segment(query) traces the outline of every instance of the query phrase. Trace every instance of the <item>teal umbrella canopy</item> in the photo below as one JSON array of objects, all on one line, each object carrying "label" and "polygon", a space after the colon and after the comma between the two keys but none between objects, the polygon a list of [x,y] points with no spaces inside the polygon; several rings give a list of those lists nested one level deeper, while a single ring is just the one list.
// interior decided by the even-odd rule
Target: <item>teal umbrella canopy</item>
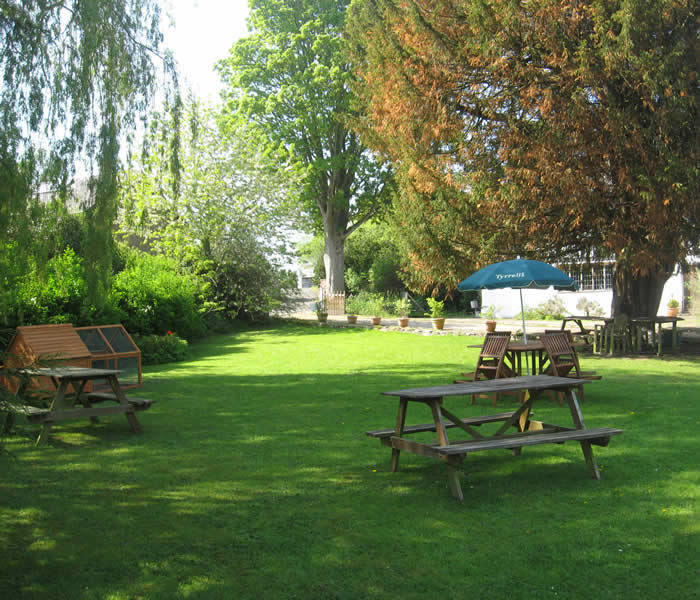
[{"label": "teal umbrella canopy", "polygon": [[509,288],[534,288],[545,289],[551,286],[558,290],[577,290],[577,282],[557,268],[541,261],[520,259],[516,259],[492,264],[481,269],[459,283],[457,287],[460,291]]}]

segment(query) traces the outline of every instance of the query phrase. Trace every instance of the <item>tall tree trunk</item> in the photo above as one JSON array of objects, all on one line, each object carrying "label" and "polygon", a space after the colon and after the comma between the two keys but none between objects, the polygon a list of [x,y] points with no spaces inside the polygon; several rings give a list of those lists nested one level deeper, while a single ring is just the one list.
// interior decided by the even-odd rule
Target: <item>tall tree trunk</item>
[{"label": "tall tree trunk", "polygon": [[327,218],[324,227],[324,236],[325,240],[324,261],[328,293],[335,294],[344,292],[344,253],[345,231],[339,231],[335,222],[329,223]]},{"label": "tall tree trunk", "polygon": [[667,266],[663,269],[651,270],[645,275],[636,274],[618,262],[615,269],[615,276],[612,305],[612,316],[624,314],[631,318],[653,316],[657,314],[660,301],[664,286],[673,271],[673,266]]}]

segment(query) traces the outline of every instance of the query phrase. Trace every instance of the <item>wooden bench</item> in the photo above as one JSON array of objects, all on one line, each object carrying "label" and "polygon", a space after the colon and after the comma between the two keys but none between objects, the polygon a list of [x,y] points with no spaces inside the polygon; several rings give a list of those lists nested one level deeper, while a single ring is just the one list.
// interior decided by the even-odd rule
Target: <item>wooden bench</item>
[{"label": "wooden bench", "polygon": [[446,456],[495,449],[510,449],[546,443],[563,443],[567,441],[582,441],[586,440],[593,444],[601,446],[607,446],[611,436],[622,433],[622,430],[613,428],[594,428],[590,429],[570,429],[533,434],[529,433],[478,440],[454,443],[446,447],[436,447],[437,454]]},{"label": "wooden bench", "polygon": [[[112,401],[117,402],[117,398],[115,394],[111,392],[92,392],[87,394],[87,398],[90,403],[97,403],[105,401]],[[134,410],[140,411],[149,409],[155,401],[150,399],[130,396],[127,396],[127,401],[133,406]]]},{"label": "wooden bench", "polygon": [[[485,423],[488,423],[508,420],[513,416],[514,412],[505,412],[505,413],[461,419],[463,425],[475,426],[479,426]],[[404,427],[404,434],[420,433],[425,432],[436,432],[436,428],[434,423],[423,424]],[[396,435],[396,430],[392,428],[365,432],[367,436],[375,438],[386,439]],[[442,421],[445,428],[452,428],[458,426],[450,421]]]}]

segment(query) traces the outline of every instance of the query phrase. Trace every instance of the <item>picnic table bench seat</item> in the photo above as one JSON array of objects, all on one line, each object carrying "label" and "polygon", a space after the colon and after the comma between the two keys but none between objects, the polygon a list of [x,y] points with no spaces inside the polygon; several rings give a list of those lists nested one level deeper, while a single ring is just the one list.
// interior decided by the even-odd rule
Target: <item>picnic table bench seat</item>
[{"label": "picnic table bench seat", "polygon": [[[513,416],[515,412],[505,412],[492,415],[467,418],[461,419],[462,423],[466,425],[479,426],[485,423],[503,421],[507,420]],[[435,422],[417,425],[407,426],[403,429],[405,434],[413,433],[432,432],[436,432]],[[396,435],[396,430],[393,428],[370,431],[365,432],[367,436],[381,439],[384,438],[390,438]],[[458,426],[450,421],[442,421],[444,428],[452,428]]]},{"label": "picnic table bench seat", "polygon": [[[89,403],[96,403],[106,401],[112,401],[117,402],[117,398],[115,394],[111,392],[91,392],[87,395]],[[150,408],[155,401],[150,399],[131,396],[126,398],[129,403],[133,405],[134,410],[146,410]]]}]

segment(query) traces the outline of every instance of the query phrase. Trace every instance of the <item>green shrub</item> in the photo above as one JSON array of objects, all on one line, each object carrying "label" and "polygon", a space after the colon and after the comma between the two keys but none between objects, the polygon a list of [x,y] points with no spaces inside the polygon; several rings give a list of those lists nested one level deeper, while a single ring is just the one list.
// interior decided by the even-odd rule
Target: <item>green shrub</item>
[{"label": "green shrub", "polygon": [[163,335],[134,336],[134,340],[141,352],[141,359],[143,365],[159,364],[186,360],[189,354],[188,350],[188,342],[170,331]]},{"label": "green shrub", "polygon": [[[524,314],[524,318],[530,320],[554,320],[563,319],[566,315],[567,312],[562,300],[557,297],[553,297],[542,303],[535,308],[525,309]],[[515,318],[522,318],[523,313],[519,313]]]},{"label": "green shrub", "polygon": [[175,262],[163,256],[156,256],[134,251],[128,255],[126,268],[114,277],[110,298],[111,302],[122,314],[121,322],[130,333],[143,336],[148,335],[164,335],[168,331],[177,331],[185,338],[191,339],[204,335],[206,329],[199,308],[201,286],[196,277],[179,271]]},{"label": "green shrub", "polygon": [[391,313],[387,305],[394,302],[381,294],[363,291],[348,297],[346,300],[346,314],[357,314],[375,316],[386,316]]},{"label": "green shrub", "polygon": [[429,313],[426,313],[426,316],[429,316],[434,319],[444,317],[445,313],[444,305],[444,301],[439,301],[431,297],[425,298],[429,308]]},{"label": "green shrub", "polygon": [[24,278],[19,291],[16,312],[21,315],[23,323],[35,324],[72,322],[78,324],[86,303],[87,289],[84,266],[81,260],[70,247],[47,261],[43,275],[35,268]]},{"label": "green shrub", "polygon": [[587,316],[600,316],[604,315],[604,311],[598,302],[589,299],[584,297],[577,302],[576,307],[579,311]]}]

